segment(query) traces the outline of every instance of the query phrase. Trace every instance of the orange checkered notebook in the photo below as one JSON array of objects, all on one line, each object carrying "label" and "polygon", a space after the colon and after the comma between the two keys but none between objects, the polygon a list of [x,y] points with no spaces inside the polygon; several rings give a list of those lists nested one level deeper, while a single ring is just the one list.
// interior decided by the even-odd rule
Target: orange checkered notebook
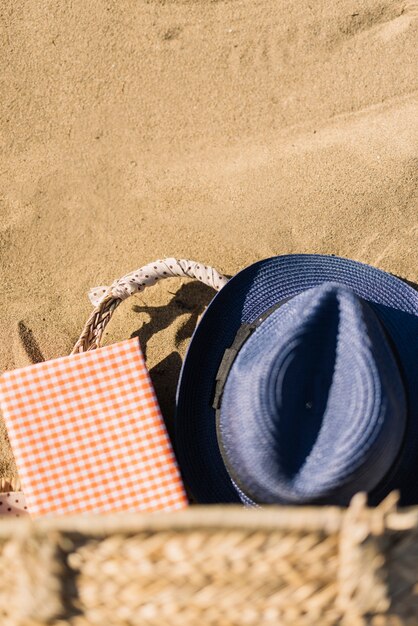
[{"label": "orange checkered notebook", "polygon": [[137,338],[98,349],[57,359],[4,373],[0,380],[0,401],[30,514],[36,516],[102,512],[176,510],[186,506],[187,502],[177,465]]}]

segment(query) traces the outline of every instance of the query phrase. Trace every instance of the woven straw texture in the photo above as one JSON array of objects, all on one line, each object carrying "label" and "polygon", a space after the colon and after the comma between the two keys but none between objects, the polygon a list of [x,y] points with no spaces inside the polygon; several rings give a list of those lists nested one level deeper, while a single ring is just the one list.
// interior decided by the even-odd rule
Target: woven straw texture
[{"label": "woven straw texture", "polygon": [[5,626],[69,625],[73,626],[254,625],[268,624],[294,626],[345,624],[351,626],[370,624],[395,626],[418,624],[418,509],[397,512],[388,500],[376,509],[366,509],[362,495],[358,495],[347,510],[332,508],[267,508],[263,510],[248,510],[232,507],[193,507],[186,511],[169,514],[73,518],[27,522],[24,518],[13,523],[4,519],[0,524],[0,569],[2,576],[0,591],[0,623]]}]

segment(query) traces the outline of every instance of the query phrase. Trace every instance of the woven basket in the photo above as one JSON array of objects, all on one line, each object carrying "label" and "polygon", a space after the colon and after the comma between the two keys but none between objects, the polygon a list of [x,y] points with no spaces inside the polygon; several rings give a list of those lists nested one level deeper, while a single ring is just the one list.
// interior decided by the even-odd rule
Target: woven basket
[{"label": "woven basket", "polygon": [[[234,506],[214,507],[193,507],[177,513],[76,517],[32,521],[25,519],[0,521],[0,626],[10,626],[88,626],[198,626],[273,625],[277,626],[386,625],[418,625],[418,507],[397,512],[395,494],[390,495],[377,509],[367,509],[365,494],[358,494],[348,509],[332,507],[266,507],[262,509],[246,509]],[[189,262],[169,259],[145,267],[113,284],[93,291],[93,301],[101,289],[103,294],[75,347],[76,352],[98,347],[104,329],[114,310],[124,298],[163,277],[188,275],[220,289],[226,279],[210,268]]]}]

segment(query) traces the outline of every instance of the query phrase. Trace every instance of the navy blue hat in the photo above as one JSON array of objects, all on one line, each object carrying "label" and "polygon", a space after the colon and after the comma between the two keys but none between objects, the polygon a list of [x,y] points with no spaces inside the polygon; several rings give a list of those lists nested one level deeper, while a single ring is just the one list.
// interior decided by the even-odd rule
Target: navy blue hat
[{"label": "navy blue hat", "polygon": [[193,336],[182,368],[177,395],[176,428],[176,451],[185,482],[195,500],[202,503],[244,502],[250,504],[346,504],[357,491],[367,491],[371,505],[377,503],[394,489],[400,489],[402,505],[418,504],[418,292],[399,278],[367,265],[339,257],[318,255],[287,255],[258,262],[234,276],[211,302]]}]

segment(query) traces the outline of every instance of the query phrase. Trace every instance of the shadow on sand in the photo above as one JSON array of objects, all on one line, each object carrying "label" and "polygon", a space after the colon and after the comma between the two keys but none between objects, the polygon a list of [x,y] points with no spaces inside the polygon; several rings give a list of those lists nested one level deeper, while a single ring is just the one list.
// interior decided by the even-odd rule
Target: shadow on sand
[{"label": "shadow on sand", "polygon": [[[145,356],[147,351],[147,344],[153,335],[167,328],[179,317],[188,314],[187,318],[177,331],[175,337],[175,347],[179,348],[183,341],[190,339],[198,322],[199,317],[216,293],[213,289],[199,282],[195,281],[181,286],[173,295],[168,304],[161,306],[142,306],[134,305],[133,311],[139,314],[146,313],[150,319],[134,332],[130,337],[138,337]],[[180,353],[176,349],[150,370],[150,373],[157,396],[170,436],[173,436],[173,423],[176,389],[182,363]]]}]

